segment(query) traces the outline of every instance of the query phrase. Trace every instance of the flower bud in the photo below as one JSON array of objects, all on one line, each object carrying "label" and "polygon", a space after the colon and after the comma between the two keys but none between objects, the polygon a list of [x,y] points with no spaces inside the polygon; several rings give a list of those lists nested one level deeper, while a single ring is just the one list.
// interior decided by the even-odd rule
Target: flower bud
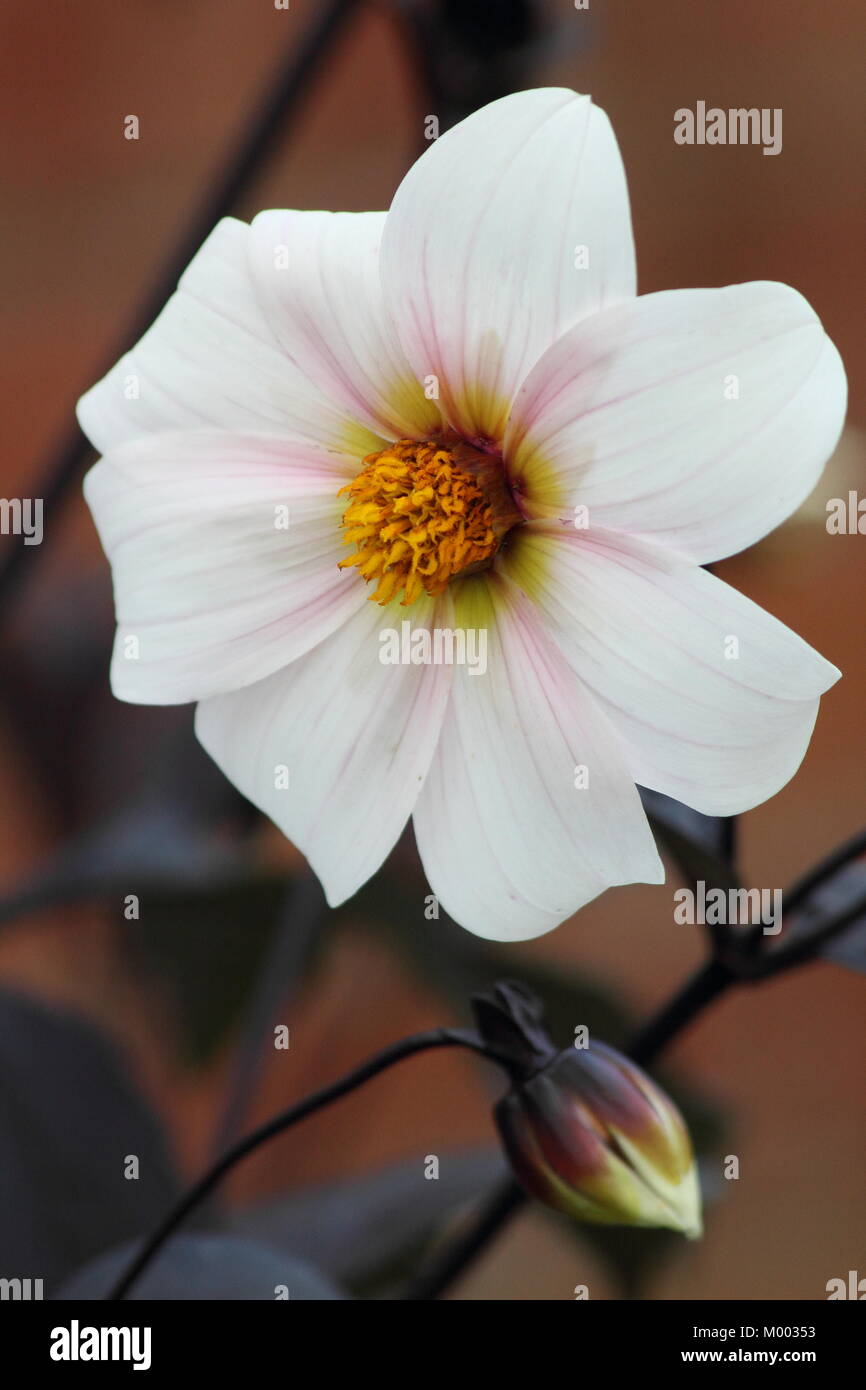
[{"label": "flower bud", "polygon": [[523,986],[498,984],[491,995],[475,1001],[480,1031],[508,1060],[513,1086],[495,1108],[496,1121],[514,1172],[527,1192],[547,1205],[580,1220],[597,1223],[672,1228],[693,1238],[701,1235],[700,1194],[691,1142],[682,1117],[670,1099],[634,1063],[610,1047],[594,1041],[586,1048],[557,1052],[550,1041],[544,1049],[540,1004]]}]

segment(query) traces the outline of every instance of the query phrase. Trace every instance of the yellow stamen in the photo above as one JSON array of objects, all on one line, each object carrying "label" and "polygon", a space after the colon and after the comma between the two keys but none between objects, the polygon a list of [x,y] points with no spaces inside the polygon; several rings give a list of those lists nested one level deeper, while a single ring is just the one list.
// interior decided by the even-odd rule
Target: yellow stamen
[{"label": "yellow stamen", "polygon": [[400,440],[378,453],[367,455],[357,477],[339,491],[352,497],[343,517],[346,544],[356,546],[356,552],[340,563],[340,568],[355,566],[365,581],[379,580],[371,599],[385,605],[403,590],[402,606],[413,604],[422,594],[439,595],[453,577],[489,566],[507,532],[523,519],[510,494],[500,460],[457,439],[434,438],[426,441]]}]

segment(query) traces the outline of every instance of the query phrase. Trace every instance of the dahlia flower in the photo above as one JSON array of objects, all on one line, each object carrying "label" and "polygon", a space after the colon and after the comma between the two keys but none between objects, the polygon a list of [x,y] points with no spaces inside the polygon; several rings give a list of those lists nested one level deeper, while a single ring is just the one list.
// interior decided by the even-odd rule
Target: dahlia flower
[{"label": "dahlia flower", "polygon": [[[387,214],[274,211],[217,225],[151,330],[79,403],[81,425],[103,456],[86,478],[86,494],[113,570],[118,626],[111,681],[119,699],[154,704],[197,702],[197,736],[225,773],[306,855],[334,905],[348,898],[382,863],[410,816],[432,892],[458,921],[481,936],[523,940],[549,930],[609,886],[664,878],[635,784],[658,790],[710,815],[741,812],[771,796],[795,773],[809,741],[819,699],[839,673],[790,630],[701,567],[752,544],[789,515],[813,488],[842,427],[846,386],[840,360],[812,309],[795,290],[770,282],[638,296],[625,174],[610,123],[588,97],[543,88],[489,104],[433,143],[406,175]],[[407,623],[430,639],[393,664],[382,660],[381,636]],[[486,635],[485,671],[461,663],[459,645],[431,641],[472,631]]]}]

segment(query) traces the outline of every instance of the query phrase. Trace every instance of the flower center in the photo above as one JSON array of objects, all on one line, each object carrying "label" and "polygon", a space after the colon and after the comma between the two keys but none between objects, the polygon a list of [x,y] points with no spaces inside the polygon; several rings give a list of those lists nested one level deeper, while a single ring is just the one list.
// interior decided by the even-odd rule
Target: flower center
[{"label": "flower center", "polygon": [[384,605],[404,590],[403,607],[412,604],[423,594],[440,594],[451,579],[489,566],[507,532],[523,519],[511,496],[500,460],[456,438],[419,441],[404,439],[365,457],[358,476],[339,491],[350,493],[351,500],[344,515],[345,543],[357,546],[354,554],[340,562],[340,568],[355,566],[366,582],[378,581],[370,599]]}]

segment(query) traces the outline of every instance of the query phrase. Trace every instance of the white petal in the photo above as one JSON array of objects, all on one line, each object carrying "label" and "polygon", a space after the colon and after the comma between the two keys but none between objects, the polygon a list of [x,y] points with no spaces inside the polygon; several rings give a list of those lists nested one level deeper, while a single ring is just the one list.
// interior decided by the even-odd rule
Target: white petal
[{"label": "white petal", "polygon": [[386,665],[380,660],[382,631],[410,622],[413,629],[430,624],[449,626],[450,604],[445,596],[436,603],[426,598],[406,609],[395,603],[383,608],[369,601],[341,630],[299,661],[249,689],[203,702],[197,710],[196,729],[200,741],[234,784],[282,829],[309,859],[333,907],[352,895],[379,867],[403,829],[422,786],[439,733],[450,684],[451,668],[444,665]]},{"label": "white petal", "polygon": [[336,496],[351,470],[325,451],[263,436],[232,436],[223,432],[186,432],[148,437],[115,448],[88,473],[84,488],[113,571],[118,627],[112,670],[112,688],[120,699],[145,703],[182,703],[255,682],[298,657],[330,634],[366,601],[365,587],[355,573],[337,569],[342,557],[340,519],[347,499]]},{"label": "white petal", "polygon": [[329,399],[341,402],[347,414],[387,438],[429,437],[442,428],[435,401],[426,398],[402,351],[385,309],[379,277],[379,246],[385,221],[385,213],[351,213],[268,211],[253,219],[249,259],[256,289],[274,334],[299,370]]},{"label": "white petal", "polygon": [[[381,274],[386,301],[418,378],[438,377],[441,407],[454,426],[470,437],[501,438],[510,400],[534,362],[571,324],[635,293],[634,254],[625,175],[608,117],[587,98],[563,89],[542,89],[510,95],[481,109],[439,138],[411,169],[395,195],[382,240]],[[585,247],[589,266],[580,266],[581,247]]]},{"label": "white petal", "polygon": [[[455,920],[480,936],[504,940],[528,939],[551,929],[609,886],[637,881],[661,882],[664,874],[632,780],[608,722],[547,637],[527,601],[506,580],[476,579],[463,588],[456,602],[458,624],[488,633],[487,673],[472,675],[468,666],[458,667],[440,742],[414,817],[419,850],[432,889]],[[580,767],[588,769],[588,786],[575,786]]]},{"label": "white petal", "polygon": [[845,376],[838,354],[805,299],[786,285],[762,282],[719,289],[674,291],[646,296],[608,311],[568,332],[533,369],[516,402],[506,444],[510,467],[535,515],[571,515],[577,505],[588,507],[592,525],[651,536],[703,563],[743,549],[784,520],[812,490],[842,428],[846,399]]},{"label": "white petal", "polygon": [[349,420],[341,402],[327,398],[291,362],[272,331],[256,297],[247,260],[250,227],[231,218],[217,225],[182,277],[178,290],[140,342],[78,403],[80,425],[100,452],[143,434],[215,426],[237,433],[264,431],[322,444],[358,459],[381,445],[368,429]]},{"label": "white petal", "polygon": [[508,572],[542,612],[570,665],[601,703],[622,741],[636,782],[667,794],[707,814],[727,815],[747,810],[775,794],[797,771],[808,744],[821,695],[840,673],[791,630],[716,577],[656,545],[607,531],[552,532],[533,522],[523,529],[509,552]]}]

